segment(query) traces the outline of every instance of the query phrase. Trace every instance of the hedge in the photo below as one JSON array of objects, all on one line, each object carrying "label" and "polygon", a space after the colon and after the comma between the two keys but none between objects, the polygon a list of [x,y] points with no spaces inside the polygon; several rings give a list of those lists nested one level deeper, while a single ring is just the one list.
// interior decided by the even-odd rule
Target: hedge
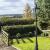
[{"label": "hedge", "polygon": [[[10,34],[10,36],[15,36],[20,37],[24,37],[28,36],[26,37],[31,36],[35,36],[35,31],[36,27],[32,24],[30,25],[22,25],[10,26],[3,26],[3,28],[2,29]],[[39,36],[42,32],[41,31],[41,29],[40,31],[38,27],[37,26],[38,31],[37,32]]]},{"label": "hedge", "polygon": [[21,29],[25,29],[25,28],[29,29],[30,27],[30,29],[34,27],[36,27],[32,24],[30,25],[19,25],[7,26],[3,26],[2,29],[6,31],[11,30],[9,29],[13,30],[11,29],[18,29],[16,30]]},{"label": "hedge", "polygon": [[17,25],[22,24],[20,25],[26,24],[30,24],[34,23],[34,19],[28,19],[18,18],[14,18],[6,17],[2,17],[4,18],[0,18],[0,23],[3,25]]}]

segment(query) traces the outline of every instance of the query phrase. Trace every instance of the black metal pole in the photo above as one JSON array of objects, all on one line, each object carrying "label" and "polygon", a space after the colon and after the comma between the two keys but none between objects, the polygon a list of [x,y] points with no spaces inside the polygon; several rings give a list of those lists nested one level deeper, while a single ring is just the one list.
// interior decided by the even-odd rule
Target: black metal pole
[{"label": "black metal pole", "polygon": [[0,33],[1,31],[1,25],[0,27]]},{"label": "black metal pole", "polygon": [[10,46],[9,43],[9,33],[8,36],[8,46]]},{"label": "black metal pole", "polygon": [[36,23],[36,33],[35,31],[36,39],[35,50],[38,50],[38,44],[37,33],[37,13],[36,12],[37,6],[36,2],[35,4],[36,8],[35,6],[35,11]]},{"label": "black metal pole", "polygon": [[37,34],[37,14],[36,16],[36,33],[35,31],[36,37],[36,43],[35,50],[38,50],[38,45]]}]

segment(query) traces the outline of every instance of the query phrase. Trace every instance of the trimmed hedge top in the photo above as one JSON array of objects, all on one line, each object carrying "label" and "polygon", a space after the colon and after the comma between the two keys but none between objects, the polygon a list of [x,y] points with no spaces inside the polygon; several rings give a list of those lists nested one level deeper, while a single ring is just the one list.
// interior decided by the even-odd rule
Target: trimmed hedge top
[{"label": "trimmed hedge top", "polygon": [[[24,33],[33,32],[36,30],[36,27],[32,24],[28,25],[20,25],[8,26],[3,26],[3,28],[2,29],[12,35],[13,34],[14,35],[18,33],[23,34]],[[37,33],[40,34],[43,32],[37,27],[37,31],[38,29]],[[33,33],[33,34],[34,34],[35,33]]]},{"label": "trimmed hedge top", "polygon": [[29,24],[31,25],[19,25],[7,26],[3,26],[2,29],[7,30],[8,29],[12,29],[17,28],[15,29],[22,28],[28,28],[35,27],[34,24]]},{"label": "trimmed hedge top", "polygon": [[34,22],[34,20],[32,19],[28,19],[18,18],[14,18],[6,17],[2,17],[4,18],[0,18],[0,23],[2,23],[2,25],[17,25],[22,24],[20,25],[26,24],[24,25],[29,24],[33,24]]}]

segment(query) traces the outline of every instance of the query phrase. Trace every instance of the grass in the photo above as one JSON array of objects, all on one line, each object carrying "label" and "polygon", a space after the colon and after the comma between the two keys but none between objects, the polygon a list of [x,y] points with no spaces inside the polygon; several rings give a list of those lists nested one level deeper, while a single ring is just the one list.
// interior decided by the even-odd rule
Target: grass
[{"label": "grass", "polygon": [[[22,50],[34,50],[35,48],[35,37],[31,37],[33,38],[29,38],[17,39],[13,39],[13,47],[14,45],[17,49],[18,48]],[[38,45],[39,50],[50,50],[50,38],[44,37],[38,37],[38,43],[39,47]]]}]

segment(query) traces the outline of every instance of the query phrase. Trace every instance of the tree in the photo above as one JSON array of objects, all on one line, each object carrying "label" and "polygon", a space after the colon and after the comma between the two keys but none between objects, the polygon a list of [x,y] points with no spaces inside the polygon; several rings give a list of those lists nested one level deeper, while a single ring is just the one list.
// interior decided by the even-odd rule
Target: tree
[{"label": "tree", "polygon": [[26,19],[32,18],[32,11],[28,3],[25,5],[24,14],[24,18],[28,18]]},{"label": "tree", "polygon": [[49,19],[50,15],[50,0],[38,0],[38,5],[37,3],[38,7],[40,7],[39,13],[38,16],[41,17],[40,21],[42,19],[46,21],[47,20]]},{"label": "tree", "polygon": [[[46,11],[46,3],[48,2],[44,2],[47,0],[38,0],[38,3],[37,4],[39,8],[40,8],[38,13],[38,17],[41,17],[39,19],[41,27],[42,28],[43,27],[47,28],[48,26],[48,13]],[[46,24],[46,25],[45,26],[45,24]]]},{"label": "tree", "polygon": [[45,4],[46,10],[47,13],[49,18],[50,18],[50,0],[45,0]]}]

